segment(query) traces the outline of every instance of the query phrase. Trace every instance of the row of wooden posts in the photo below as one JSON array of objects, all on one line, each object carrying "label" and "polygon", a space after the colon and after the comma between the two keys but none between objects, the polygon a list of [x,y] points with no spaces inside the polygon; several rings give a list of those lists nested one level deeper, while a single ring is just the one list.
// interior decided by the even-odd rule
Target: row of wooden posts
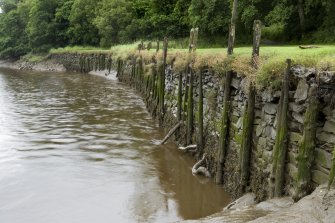
[{"label": "row of wooden posts", "polygon": [[[122,80],[128,78],[128,82],[133,84],[135,88],[143,94],[149,110],[154,116],[158,116],[161,125],[164,121],[165,107],[165,74],[167,66],[168,41],[165,37],[163,47],[163,58],[162,63],[156,62],[157,67],[152,66],[152,75],[144,75],[144,71],[142,57],[132,59],[130,76],[123,75],[125,63],[120,59],[116,61],[117,69],[117,76]],[[287,118],[287,114],[289,86],[289,77],[291,65],[291,60],[287,59],[287,69],[283,78],[282,91],[279,107],[277,135],[274,148],[273,165],[270,181],[270,196],[281,196],[283,192],[284,180],[284,172],[288,141]],[[302,197],[307,193],[311,183],[311,176],[310,171],[306,171],[311,165],[313,153],[315,146],[315,120],[318,107],[317,100],[311,100],[306,113],[309,118],[306,118],[303,140],[299,150],[298,173],[297,196]],[[252,140],[255,99],[256,91],[254,86],[251,82],[248,92],[248,99],[245,104],[243,119],[242,140],[239,158],[241,192],[245,191],[249,181],[250,169],[250,161],[252,146]],[[192,137],[194,133],[194,114],[193,87],[194,79],[193,58],[189,64],[185,68],[185,76],[186,82],[185,89],[183,89],[183,75],[181,72],[178,77],[177,114],[177,123],[186,123],[186,145],[192,144]],[[215,183],[222,184],[224,181],[223,176],[226,153],[228,147],[229,117],[229,113],[231,109],[230,85],[234,71],[227,71],[225,78],[225,87],[221,120],[221,126],[219,143],[219,147],[217,151],[217,166],[215,178]],[[106,69],[110,72],[112,65],[112,61],[111,57],[104,54],[99,54],[92,57],[80,56],[80,68],[82,72],[88,72],[92,70],[102,70]],[[203,71],[198,72],[199,83],[198,124],[197,141],[198,153],[202,155],[204,148],[203,109]],[[254,23],[253,48],[251,60],[251,64],[257,69],[260,49],[261,31],[261,22],[257,20]],[[235,24],[237,16],[237,1],[235,0],[233,10],[228,45],[228,57],[233,55],[235,36]],[[198,35],[199,30],[196,28],[190,31],[189,53],[196,54]],[[310,93],[312,98],[316,98],[316,86]],[[176,136],[181,138],[181,131],[177,131]],[[139,51],[143,50],[143,42],[139,47]]]}]

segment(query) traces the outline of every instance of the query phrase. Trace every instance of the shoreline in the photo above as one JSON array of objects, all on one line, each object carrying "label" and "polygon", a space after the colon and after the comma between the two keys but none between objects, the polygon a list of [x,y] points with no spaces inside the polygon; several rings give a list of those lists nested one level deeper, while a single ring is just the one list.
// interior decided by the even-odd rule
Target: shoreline
[{"label": "shoreline", "polygon": [[36,62],[32,62],[20,60],[12,61],[14,60],[0,60],[0,68],[6,68],[18,70],[29,70],[47,72],[66,72],[67,70],[64,66],[64,65],[54,60],[50,59],[47,59],[42,61]]}]

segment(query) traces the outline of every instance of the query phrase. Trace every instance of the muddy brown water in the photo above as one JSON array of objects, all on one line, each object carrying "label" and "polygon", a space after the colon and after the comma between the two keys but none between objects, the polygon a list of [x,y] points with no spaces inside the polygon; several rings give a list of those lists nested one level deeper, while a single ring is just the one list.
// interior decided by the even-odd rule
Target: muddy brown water
[{"label": "muddy brown water", "polygon": [[216,185],[210,180],[192,175],[191,168],[195,161],[187,155],[177,151],[175,145],[171,143],[164,146],[157,146],[157,141],[163,137],[163,133],[159,128],[157,122],[150,117],[140,97],[130,88],[114,80],[110,80],[100,76],[69,73],[47,73],[25,72],[0,69],[0,223],[21,223],[31,222],[38,223],[69,222],[74,223],[99,222],[172,222],[184,219],[195,219],[209,215],[221,210],[230,202],[230,198],[222,188]]}]

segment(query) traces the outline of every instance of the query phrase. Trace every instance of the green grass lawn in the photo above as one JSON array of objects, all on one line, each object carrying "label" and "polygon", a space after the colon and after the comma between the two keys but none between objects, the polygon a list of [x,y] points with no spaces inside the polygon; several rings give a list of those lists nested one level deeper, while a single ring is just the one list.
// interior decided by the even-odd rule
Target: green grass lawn
[{"label": "green grass lawn", "polygon": [[[168,63],[174,61],[174,68],[176,72],[184,70],[187,64],[189,64],[192,58],[194,70],[199,70],[206,66],[212,68],[218,75],[223,74],[230,68],[249,77],[260,86],[271,84],[276,85],[286,67],[286,59],[292,59],[292,65],[301,65],[307,67],[314,67],[320,70],[335,70],[335,45],[316,45],[320,48],[300,49],[298,45],[266,46],[261,46],[257,70],[252,67],[251,62],[252,46],[236,46],[234,49],[234,55],[231,59],[227,58],[227,48],[215,48],[197,49],[196,54],[189,54],[188,49],[173,48],[174,44],[171,44],[168,53]],[[83,47],[77,46],[51,50],[50,53],[97,53],[102,52],[107,53],[111,53],[112,57],[125,59],[131,56],[137,56],[141,55],[146,64],[151,64],[152,57],[155,56],[159,60],[162,56],[161,50],[157,55],[156,50],[155,42],[150,51],[144,50],[139,53],[137,49],[138,43],[129,44],[114,46],[109,49],[104,49],[93,47]]]}]

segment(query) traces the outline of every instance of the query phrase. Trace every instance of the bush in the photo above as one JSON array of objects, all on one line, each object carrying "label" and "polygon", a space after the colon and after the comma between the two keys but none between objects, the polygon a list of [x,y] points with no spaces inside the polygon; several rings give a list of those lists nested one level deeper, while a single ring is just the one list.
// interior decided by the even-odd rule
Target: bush
[{"label": "bush", "polygon": [[286,37],[285,36],[285,26],[284,24],[276,23],[278,24],[274,24],[268,27],[264,27],[262,30],[262,37],[263,39],[267,39],[273,41],[278,41],[280,42],[285,41]]}]

